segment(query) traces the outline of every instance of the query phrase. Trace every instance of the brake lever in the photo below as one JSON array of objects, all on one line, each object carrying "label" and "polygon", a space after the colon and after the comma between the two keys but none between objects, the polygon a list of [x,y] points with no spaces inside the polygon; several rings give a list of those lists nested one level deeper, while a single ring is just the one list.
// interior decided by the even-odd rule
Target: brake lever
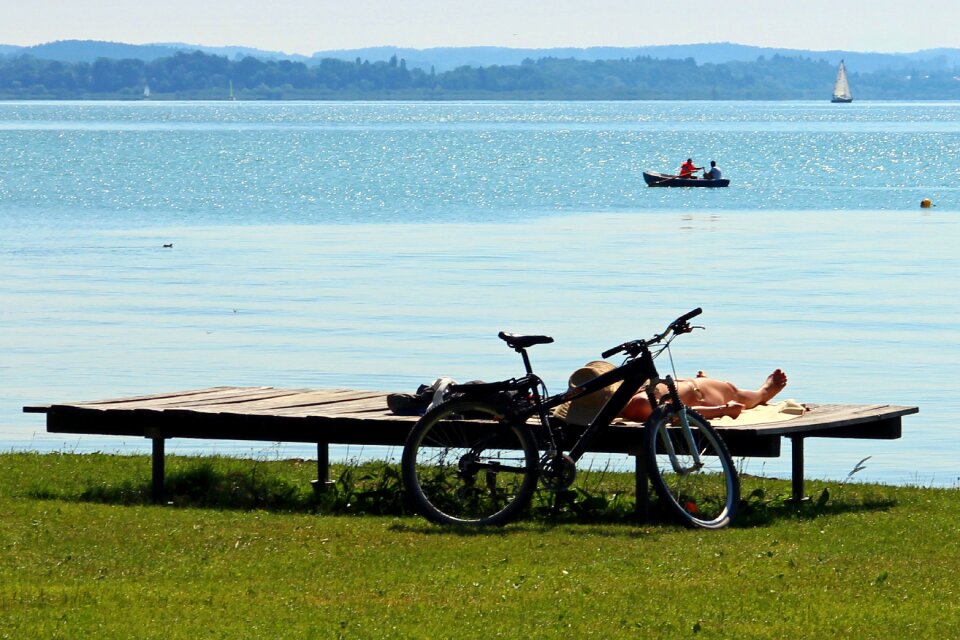
[{"label": "brake lever", "polygon": [[683,334],[690,333],[696,329],[705,329],[705,327],[697,325],[692,325],[685,323],[682,325],[674,327],[674,334]]}]

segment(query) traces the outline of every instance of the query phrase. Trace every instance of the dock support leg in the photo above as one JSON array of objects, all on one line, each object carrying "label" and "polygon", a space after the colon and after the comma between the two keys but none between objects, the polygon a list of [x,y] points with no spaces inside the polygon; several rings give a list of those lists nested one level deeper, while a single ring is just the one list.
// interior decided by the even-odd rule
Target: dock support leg
[{"label": "dock support leg", "polygon": [[319,494],[325,492],[331,483],[329,476],[329,445],[325,442],[317,442],[317,479],[311,482],[315,492]]},{"label": "dock support leg", "polygon": [[635,516],[639,522],[647,522],[649,519],[649,493],[647,457],[644,444],[642,443],[646,442],[646,433],[645,428],[641,432],[641,443],[633,446],[633,451],[629,452],[634,456],[635,464]]},{"label": "dock support leg", "polygon": [[638,452],[635,456],[635,492],[636,496],[635,513],[636,518],[641,522],[647,522],[649,519],[649,495],[648,474],[646,457],[642,452]]},{"label": "dock support leg", "polygon": [[164,500],[165,453],[165,439],[162,437],[152,437],[152,500],[154,504],[162,504]]},{"label": "dock support leg", "polygon": [[792,459],[792,501],[799,502],[805,499],[804,486],[804,438],[801,436],[790,436],[791,443]]}]

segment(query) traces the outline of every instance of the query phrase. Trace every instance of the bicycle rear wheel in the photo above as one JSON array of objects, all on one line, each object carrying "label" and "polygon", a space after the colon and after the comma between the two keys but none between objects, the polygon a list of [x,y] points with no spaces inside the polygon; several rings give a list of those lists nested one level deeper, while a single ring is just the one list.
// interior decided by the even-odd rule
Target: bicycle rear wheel
[{"label": "bicycle rear wheel", "polygon": [[524,424],[512,424],[503,420],[504,410],[496,404],[481,400],[459,400],[445,403],[430,411],[419,420],[409,435],[405,444],[402,461],[402,471],[405,489],[410,500],[419,513],[435,523],[459,525],[502,525],[517,517],[528,505],[536,487],[539,452],[532,431]]},{"label": "bicycle rear wheel", "polygon": [[[686,438],[679,424],[679,415],[666,405],[654,413],[647,423],[647,452],[649,473],[658,496],[669,506],[672,513],[686,526],[715,529],[727,526],[735,515],[740,497],[739,480],[731,457],[721,438],[705,419],[690,409],[686,410],[691,439]],[[668,453],[669,446],[675,451],[673,459]],[[696,462],[693,450],[697,452],[700,462]]]}]

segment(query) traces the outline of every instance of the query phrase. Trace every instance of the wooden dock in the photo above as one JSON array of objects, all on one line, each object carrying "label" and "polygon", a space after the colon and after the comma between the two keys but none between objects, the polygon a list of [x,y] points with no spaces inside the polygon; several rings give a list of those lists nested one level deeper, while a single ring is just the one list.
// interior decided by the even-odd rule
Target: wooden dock
[{"label": "wooden dock", "polygon": [[[63,403],[23,407],[26,413],[45,413],[47,432],[148,438],[152,441],[153,499],[158,502],[163,500],[165,441],[171,438],[316,443],[318,455],[317,488],[323,488],[329,480],[329,444],[402,446],[417,417],[395,416],[386,407],[387,392],[344,389],[286,389],[270,387],[215,387],[204,389],[105,400]],[[885,405],[807,405],[811,408],[805,415],[781,422],[717,427],[732,454],[737,457],[780,457],[782,438],[791,439],[793,496],[798,499],[803,496],[804,439],[811,437],[894,439],[901,437],[901,416],[919,412],[916,407]],[[598,436],[590,450],[597,452],[624,453],[636,456],[638,503],[641,489],[646,496],[646,478],[642,472],[642,424],[618,424]]]}]

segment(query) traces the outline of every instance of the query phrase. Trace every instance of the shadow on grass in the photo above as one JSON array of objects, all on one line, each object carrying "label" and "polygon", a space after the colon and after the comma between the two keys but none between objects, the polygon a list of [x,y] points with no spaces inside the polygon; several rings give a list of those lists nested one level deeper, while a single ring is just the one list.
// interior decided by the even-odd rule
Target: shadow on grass
[{"label": "shadow on grass", "polygon": [[[385,463],[367,463],[343,467],[336,481],[319,493],[301,476],[264,471],[257,463],[237,467],[199,459],[182,468],[168,471],[164,488],[166,503],[172,506],[232,510],[261,510],[290,513],[309,513],[331,515],[360,515],[412,516],[416,513],[407,503],[398,466]],[[566,524],[589,525],[624,525],[628,535],[646,535],[643,527],[673,524],[672,514],[655,499],[651,502],[649,518],[641,522],[635,513],[633,495],[596,486],[589,490],[579,486],[557,493],[539,489],[524,519],[507,527],[445,527],[428,524],[422,520],[393,524],[394,528],[425,533],[454,533],[465,536],[495,536],[507,534],[516,527],[548,528]],[[785,520],[808,520],[853,512],[885,511],[896,506],[896,501],[888,497],[863,496],[842,486],[834,488],[835,497],[826,487],[813,499],[794,503],[785,493],[771,493],[769,488],[758,488],[743,497],[733,526],[737,528],[761,527]],[[30,491],[30,497],[125,505],[152,505],[152,487],[149,481],[95,484],[73,493],[48,488]],[[787,483],[769,483],[774,490],[788,488]],[[613,535],[609,529],[597,529],[605,535]]]},{"label": "shadow on grass", "polygon": [[861,497],[847,497],[842,495],[844,487],[837,491],[842,497],[832,497],[829,488],[823,488],[816,497],[796,501],[784,495],[769,497],[763,489],[754,490],[751,494],[742,498],[735,523],[737,528],[760,527],[786,520],[808,520],[857,512],[883,512],[895,507],[898,503],[895,499],[888,497],[865,496]]},{"label": "shadow on grass", "polygon": [[[301,478],[265,472],[255,463],[244,468],[229,468],[215,461],[198,461],[184,468],[167,472],[164,484],[164,502],[167,506],[235,510],[260,510],[295,513],[401,515],[411,513],[405,506],[399,470],[389,465],[372,463],[345,468],[336,481],[319,492]],[[72,494],[49,489],[31,491],[31,497],[122,505],[152,505],[152,483],[148,481],[94,484]]]}]

